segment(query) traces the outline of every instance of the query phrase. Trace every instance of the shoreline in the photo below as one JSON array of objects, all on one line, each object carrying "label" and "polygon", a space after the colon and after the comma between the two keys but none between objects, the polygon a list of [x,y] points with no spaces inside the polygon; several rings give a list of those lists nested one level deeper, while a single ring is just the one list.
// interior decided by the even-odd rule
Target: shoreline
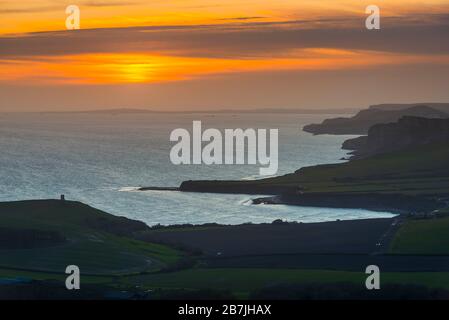
[{"label": "shoreline", "polygon": [[[425,213],[431,213],[445,206],[447,204],[441,200],[427,198],[423,196],[417,196],[392,193],[393,194],[371,193],[333,193],[327,192],[305,193],[300,192],[292,193],[291,188],[282,188],[272,187],[268,185],[255,187],[247,185],[244,181],[240,182],[235,185],[220,181],[184,181],[180,187],[142,187],[137,189],[137,191],[176,191],[181,192],[227,194],[258,195],[266,195],[266,197],[251,198],[251,204],[254,205],[266,204],[271,205],[284,205],[306,207],[331,208],[338,209],[359,209],[377,212],[387,212],[398,215],[405,215],[409,214],[413,215]],[[250,180],[248,184],[253,183]]]},{"label": "shoreline", "polygon": [[361,194],[329,193],[312,193],[299,195],[284,194],[273,196],[253,199],[253,204],[290,205],[309,207],[318,207],[348,209],[361,209],[379,212],[388,212],[401,215],[412,214],[418,214],[424,212],[432,212],[444,206],[442,202],[414,196],[408,196],[400,194],[385,194],[365,193]]}]

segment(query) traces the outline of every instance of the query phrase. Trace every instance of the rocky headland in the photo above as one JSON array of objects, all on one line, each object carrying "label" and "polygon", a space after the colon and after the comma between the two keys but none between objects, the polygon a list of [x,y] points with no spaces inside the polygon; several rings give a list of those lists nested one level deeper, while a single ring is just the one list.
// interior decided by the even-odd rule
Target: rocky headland
[{"label": "rocky headland", "polygon": [[389,105],[376,105],[364,110],[359,111],[355,116],[347,118],[343,117],[324,120],[321,124],[312,124],[304,126],[303,130],[316,135],[323,134],[346,135],[366,135],[371,127],[377,124],[390,123],[398,121],[401,118],[405,116],[410,116],[428,118],[435,118],[440,119],[449,118],[449,104],[442,104],[435,107],[426,105],[405,105],[394,108]]}]

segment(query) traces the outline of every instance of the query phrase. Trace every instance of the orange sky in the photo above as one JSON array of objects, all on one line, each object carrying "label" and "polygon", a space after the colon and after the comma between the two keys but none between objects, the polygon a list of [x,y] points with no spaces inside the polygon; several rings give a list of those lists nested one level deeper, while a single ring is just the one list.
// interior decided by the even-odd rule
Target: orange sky
[{"label": "orange sky", "polygon": [[160,55],[135,53],[117,54],[93,54],[65,55],[61,57],[52,57],[42,61],[15,60],[6,62],[0,70],[0,76],[1,82],[19,82],[31,84],[37,80],[42,84],[56,85],[61,84],[122,84],[180,81],[203,77],[212,74],[220,74],[244,72],[283,70],[329,70],[365,68],[399,64],[434,63],[449,65],[449,55],[435,55],[428,57],[418,55],[388,54],[376,52],[366,52],[335,50],[315,48],[292,53],[289,57],[275,58],[264,58],[247,60],[243,59],[221,59],[211,58],[173,57]]},{"label": "orange sky", "polygon": [[407,15],[424,12],[429,13],[437,13],[448,10],[449,4],[447,0],[428,0],[424,1],[410,0],[315,0],[229,0],[225,1],[207,0],[134,0],[130,1],[106,0],[85,0],[79,1],[67,0],[1,0],[0,5],[0,15],[2,23],[0,30],[0,34],[33,32],[40,31],[63,30],[65,26],[65,7],[74,3],[81,9],[82,21],[82,28],[122,27],[152,25],[189,25],[215,23],[222,23],[228,19],[251,17],[262,21],[281,21],[299,19],[307,19],[330,16],[363,15],[365,10],[368,5],[374,4],[380,7],[384,16]]},{"label": "orange sky", "polygon": [[[29,109],[31,102],[39,109],[51,109],[59,105],[69,109],[85,104],[92,108],[103,107],[88,95],[75,106],[64,103],[90,86],[99,86],[107,95],[114,94],[117,85],[133,85],[137,88],[164,88],[156,101],[147,97],[144,89],[137,91],[140,96],[134,103],[140,106],[154,108],[165,105],[176,108],[183,104],[202,107],[203,102],[200,90],[176,98],[176,93],[180,91],[178,83],[203,83],[202,87],[216,91],[218,100],[229,106],[234,105],[210,80],[220,78],[222,88],[232,86],[236,76],[266,75],[276,72],[304,78],[306,74],[333,74],[332,79],[345,78],[356,72],[390,71],[396,69],[419,76],[421,68],[440,70],[435,78],[446,79],[449,57],[446,47],[439,44],[447,27],[446,21],[449,14],[449,0],[412,1],[398,0],[361,1],[357,0],[275,0],[253,1],[228,0],[223,2],[213,0],[127,1],[106,0],[64,1],[57,0],[37,1],[7,1],[0,1],[0,91],[5,99],[0,99],[0,110]],[[365,7],[371,4],[379,5],[382,15],[382,31],[368,31],[364,29]],[[70,4],[79,5],[81,12],[81,31],[65,31],[65,7]],[[254,91],[253,100],[235,101],[235,105],[258,107],[264,101],[254,93],[259,92],[258,84],[246,85],[246,90]],[[288,92],[289,99],[284,104],[291,106],[310,106],[311,98],[301,100],[301,92]],[[394,101],[411,99],[401,85],[397,95],[378,93],[376,103],[391,96]],[[357,76],[346,84],[365,91]],[[316,105],[330,107],[332,100],[318,97]],[[446,99],[448,95],[435,89],[434,100]],[[340,106],[350,104],[351,98],[349,94],[336,103]],[[427,88],[420,96],[432,100],[432,93]],[[28,99],[19,93],[24,90],[36,92]],[[426,86],[413,78],[411,85],[417,88]],[[51,92],[63,87],[66,93],[62,96]],[[353,95],[353,103],[361,103],[365,99]],[[267,92],[275,102],[277,91]],[[316,82],[312,91],[318,91],[320,83]],[[427,42],[421,47],[415,43],[421,40]],[[269,89],[278,85],[266,83]]]}]

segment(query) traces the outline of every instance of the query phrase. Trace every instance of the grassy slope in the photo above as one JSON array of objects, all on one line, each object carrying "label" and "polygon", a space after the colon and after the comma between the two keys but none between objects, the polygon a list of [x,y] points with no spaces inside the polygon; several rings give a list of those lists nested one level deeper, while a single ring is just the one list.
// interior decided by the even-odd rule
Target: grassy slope
[{"label": "grassy slope", "polygon": [[304,169],[303,174],[303,180],[310,185],[311,191],[335,191],[358,192],[362,191],[375,192],[389,192],[409,194],[419,194],[447,192],[449,185],[449,172],[447,164],[449,160],[449,144],[445,145],[433,145],[423,146],[409,150],[375,156],[365,159],[357,160],[337,165],[322,166],[315,169]]},{"label": "grassy slope", "polygon": [[305,192],[339,192],[352,193],[365,192],[388,193],[399,193],[413,195],[443,193],[449,193],[449,144],[419,146],[411,149],[338,164],[322,165],[303,168],[296,173],[288,174],[283,176],[253,181],[215,181],[205,182],[212,186],[216,185],[229,186],[229,187],[243,185],[249,188],[267,185],[271,187],[292,188],[303,187]]},{"label": "grassy slope", "polygon": [[392,242],[390,249],[390,253],[405,254],[419,254],[438,255],[440,254],[445,255],[449,254],[449,217],[445,217],[443,218],[425,220],[409,220],[400,228]]},{"label": "grassy slope", "polygon": [[37,270],[55,271],[59,272],[64,271],[66,266],[72,264],[78,265],[83,273],[129,273],[133,272],[157,270],[166,265],[175,262],[178,258],[178,252],[165,246],[137,241],[121,234],[142,227],[133,221],[113,216],[80,203],[76,202],[49,200],[27,201],[4,203],[0,203],[0,227],[16,230],[21,229],[31,229],[55,231],[61,234],[68,240],[64,243],[41,248],[27,249],[0,249],[0,266],[7,267]]}]

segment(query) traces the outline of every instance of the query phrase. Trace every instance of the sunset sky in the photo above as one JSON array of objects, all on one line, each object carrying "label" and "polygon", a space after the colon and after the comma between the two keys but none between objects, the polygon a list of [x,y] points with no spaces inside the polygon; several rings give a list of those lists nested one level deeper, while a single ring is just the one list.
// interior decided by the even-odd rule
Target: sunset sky
[{"label": "sunset sky", "polygon": [[[394,102],[449,102],[449,0],[410,1],[400,0],[342,0],[247,0],[199,0],[59,1],[0,1],[0,111],[54,111],[123,108],[145,108],[155,110],[208,110],[230,108],[318,108],[365,107],[371,104]],[[373,3],[381,8],[381,30],[366,30],[365,25],[365,8]],[[71,4],[79,6],[81,13],[81,30],[65,30],[66,7]]]}]

